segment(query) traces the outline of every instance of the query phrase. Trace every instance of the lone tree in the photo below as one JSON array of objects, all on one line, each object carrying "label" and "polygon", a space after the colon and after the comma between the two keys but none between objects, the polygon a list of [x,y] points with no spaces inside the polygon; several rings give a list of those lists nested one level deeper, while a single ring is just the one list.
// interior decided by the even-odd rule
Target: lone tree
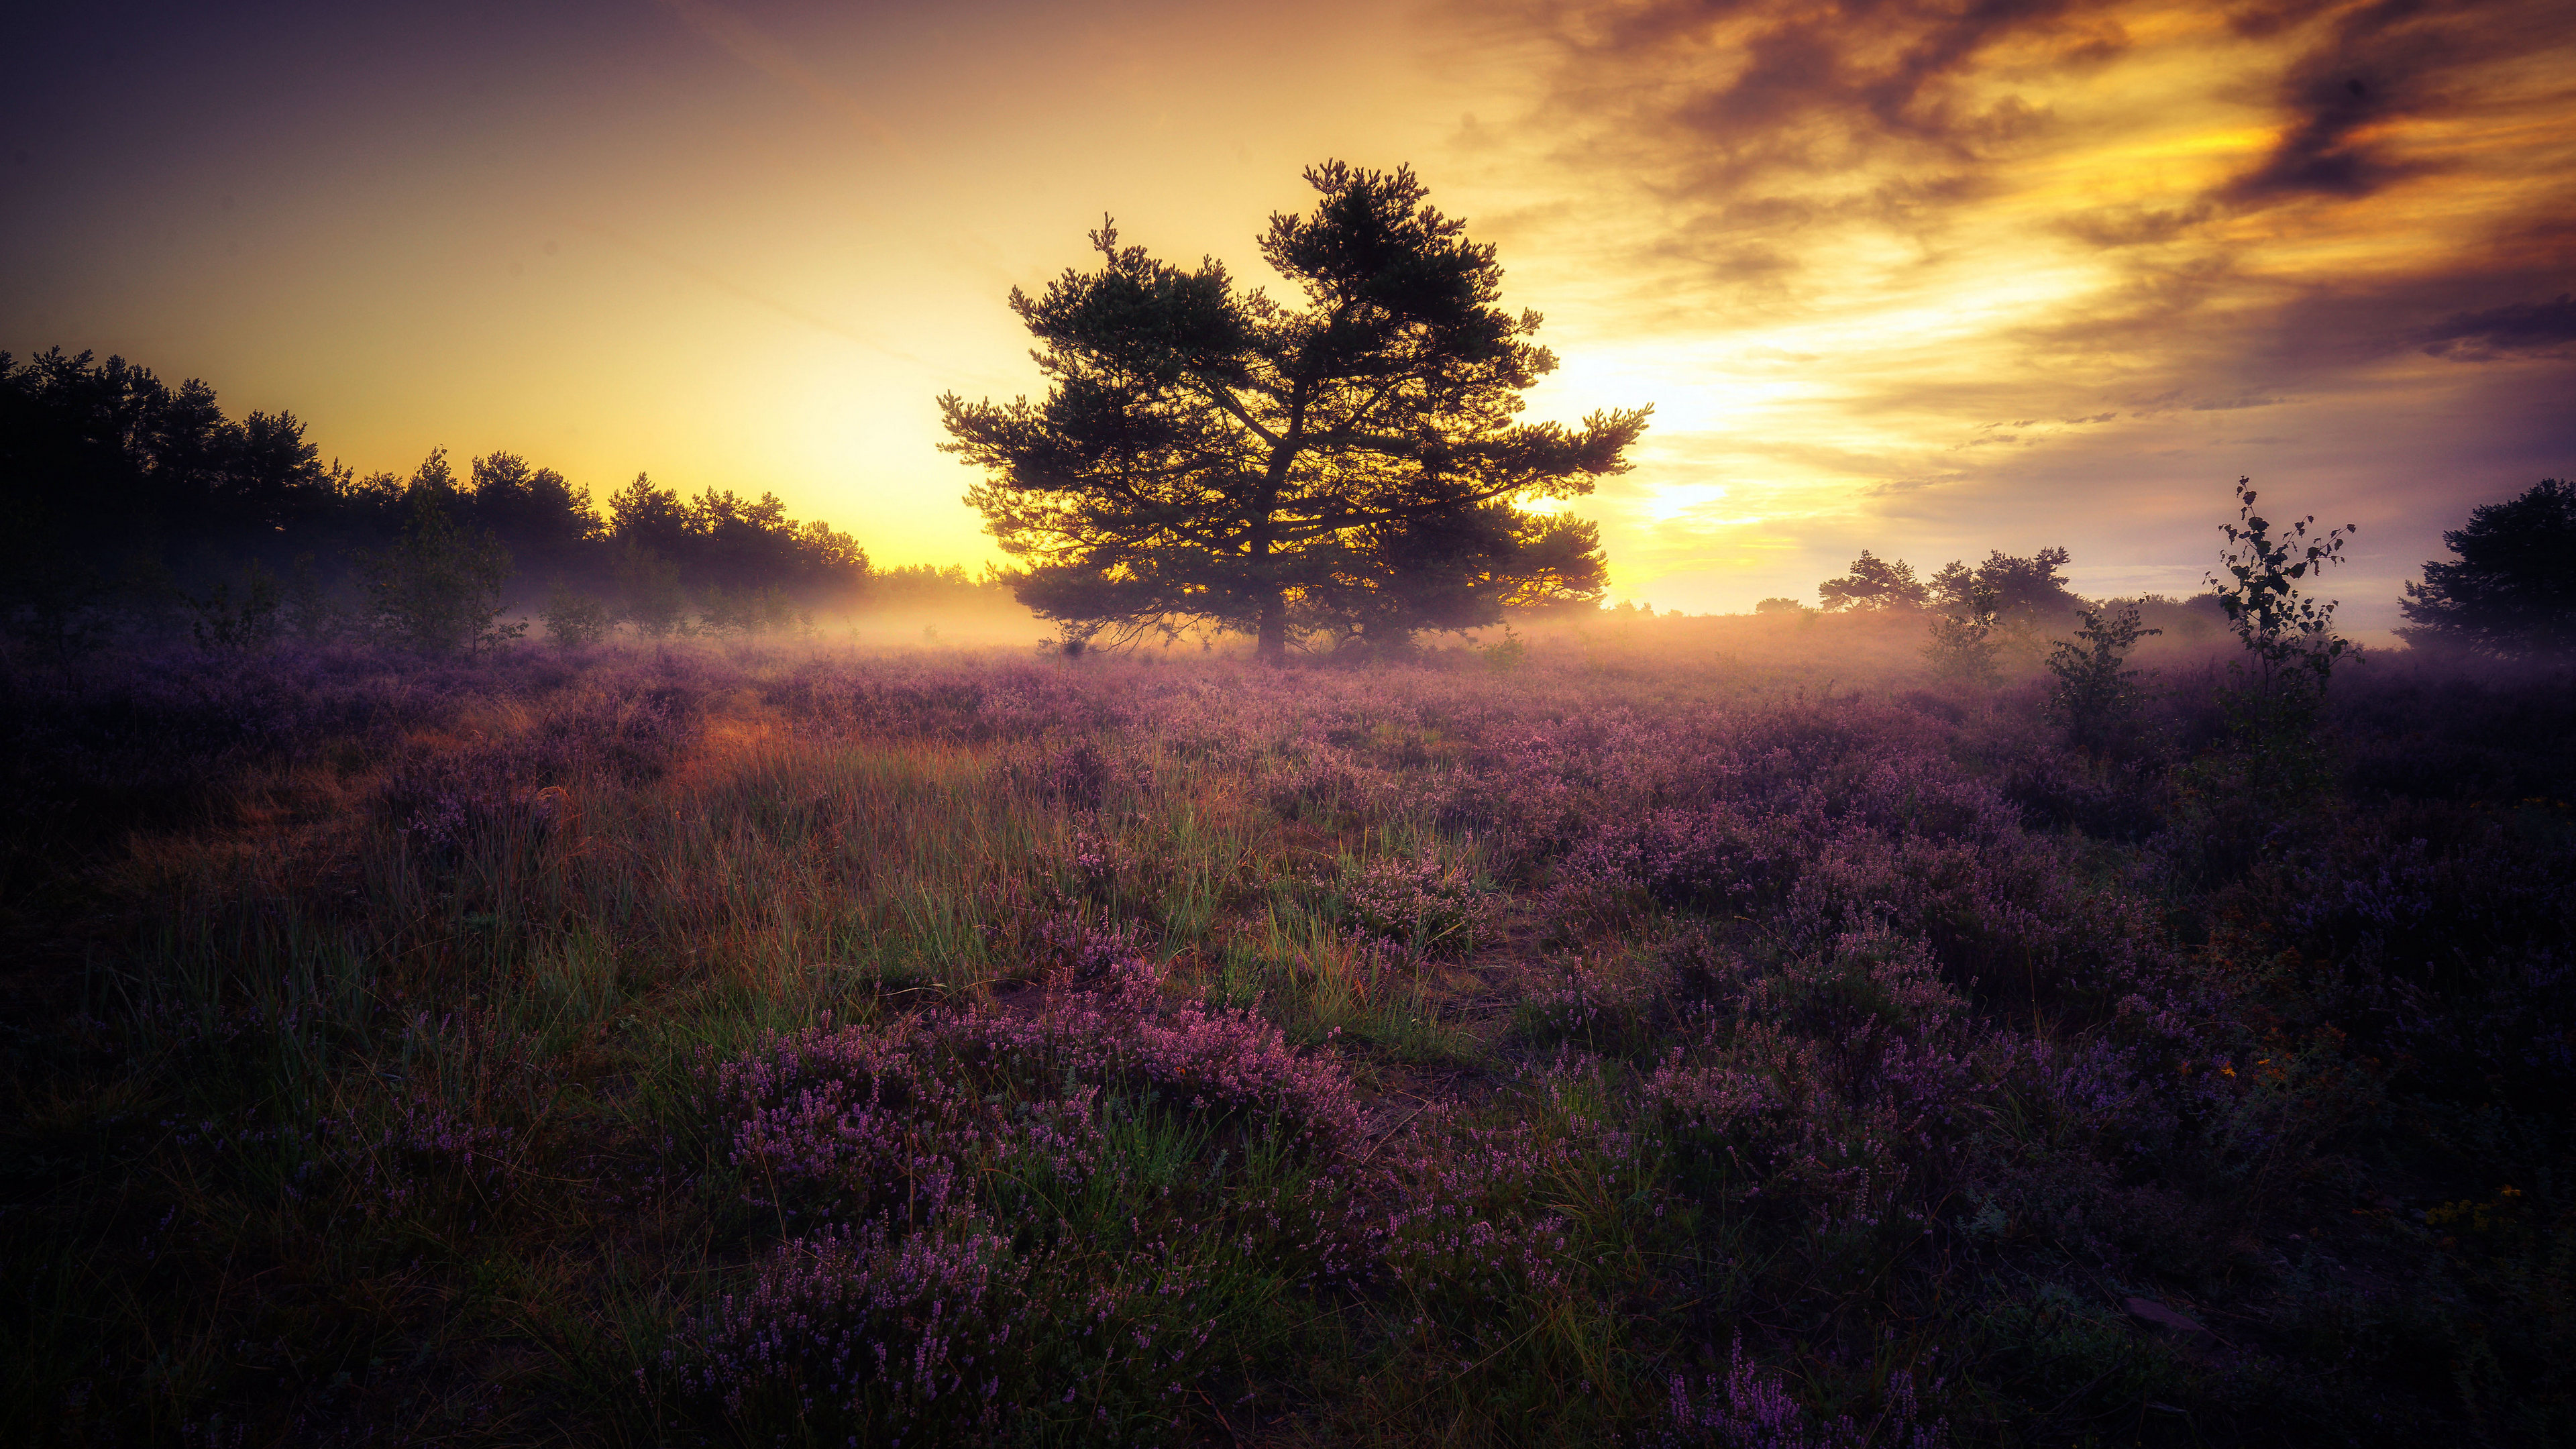
[{"label": "lone tree", "polygon": [[2456,562],[2428,561],[2422,583],[2408,583],[2400,608],[2410,623],[2396,631],[2413,646],[2448,646],[2501,656],[2562,652],[2576,647],[2576,484],[2547,478],[2514,500],[2473,508],[2466,527],[2442,535]]},{"label": "lone tree", "polygon": [[[1035,299],[1014,288],[1009,303],[1043,346],[1035,355],[1050,384],[1043,403],[939,400],[952,451],[987,474],[967,495],[1005,552],[1025,562],[1012,581],[1017,597],[1042,615],[1080,626],[1167,627],[1181,618],[1253,630],[1262,659],[1281,660],[1301,608],[1328,611],[1387,580],[1411,579],[1402,540],[1476,532],[1467,521],[1486,506],[1585,494],[1598,476],[1622,471],[1649,409],[1595,412],[1578,428],[1516,422],[1524,391],[1556,366],[1552,353],[1530,341],[1541,317],[1501,311],[1495,249],[1466,241],[1462,223],[1433,210],[1409,168],[1383,174],[1330,161],[1305,173],[1320,198],[1311,214],[1273,214],[1260,253],[1304,295],[1297,305],[1241,289],[1212,258],[1187,271],[1120,244],[1113,223],[1090,234],[1101,260],[1093,271],[1068,270]],[[1490,575],[1475,549],[1433,545],[1442,566]],[[1465,591],[1497,611],[1510,588],[1475,588]],[[1457,627],[1436,610],[1411,626]]]}]

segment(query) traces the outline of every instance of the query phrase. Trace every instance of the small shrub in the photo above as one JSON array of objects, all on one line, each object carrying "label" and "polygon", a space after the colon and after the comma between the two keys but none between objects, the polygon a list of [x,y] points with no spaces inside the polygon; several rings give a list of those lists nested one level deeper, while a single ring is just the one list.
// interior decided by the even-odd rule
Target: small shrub
[{"label": "small shrub", "polygon": [[629,543],[621,548],[614,563],[614,576],[621,599],[620,615],[646,638],[663,639],[680,629],[686,605],[677,565],[640,544]]},{"label": "small shrub", "polygon": [[416,499],[400,540],[391,547],[360,558],[368,630],[381,642],[424,655],[441,656],[486,653],[525,633],[525,624],[499,625],[504,587],[512,571],[509,553],[489,531],[469,532],[453,521],[433,497]]},{"label": "small shrub", "polygon": [[2241,682],[2231,701],[2239,735],[2274,740],[2304,734],[2312,725],[2336,664],[2357,648],[2334,632],[2335,601],[2321,601],[2299,586],[2338,561],[2355,524],[2310,537],[2313,514],[2276,537],[2270,522],[2252,512],[2258,496],[2243,477],[2236,484],[2240,520],[2221,526],[2229,544],[2209,580],[2232,628],[2253,660],[2250,671],[2243,660],[2232,666]]},{"label": "small shrub", "polygon": [[249,565],[237,597],[230,580],[218,580],[206,596],[186,598],[193,636],[200,648],[217,653],[235,654],[265,649],[277,640],[286,622],[281,613],[283,601],[277,579],[258,560]]},{"label": "small shrub", "polygon": [[1386,857],[1364,865],[1340,889],[1357,933],[1418,955],[1459,958],[1471,952],[1494,926],[1496,901],[1467,868],[1427,855],[1411,861]]},{"label": "small shrub", "polygon": [[2141,672],[2126,667],[2125,660],[2140,638],[2162,633],[2160,629],[2142,628],[2137,607],[2126,604],[2116,611],[2088,609],[2078,611],[2083,623],[2074,640],[2059,640],[2046,663],[2054,679],[2049,692],[2049,713],[2075,746],[2098,756],[2116,753],[2132,741],[2138,728]]},{"label": "small shrub", "polygon": [[610,626],[609,612],[602,602],[572,590],[559,580],[550,590],[542,618],[551,639],[558,645],[569,648],[585,647],[600,641]]}]

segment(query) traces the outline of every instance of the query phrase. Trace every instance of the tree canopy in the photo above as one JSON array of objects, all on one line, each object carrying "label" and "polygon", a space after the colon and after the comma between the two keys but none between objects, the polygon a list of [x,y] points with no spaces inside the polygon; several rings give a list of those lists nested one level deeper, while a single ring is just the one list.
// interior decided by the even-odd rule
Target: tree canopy
[{"label": "tree canopy", "polygon": [[1598,476],[1623,471],[1648,409],[1598,411],[1576,428],[1518,422],[1523,392],[1556,366],[1552,353],[1531,341],[1541,317],[1503,312],[1495,249],[1466,240],[1463,223],[1435,211],[1409,168],[1386,173],[1329,162],[1305,173],[1319,200],[1309,214],[1274,213],[1259,252],[1302,295],[1289,303],[1240,287],[1213,258],[1187,270],[1120,243],[1111,222],[1090,234],[1100,262],[1090,271],[1068,269],[1035,299],[1014,288],[1009,304],[1036,338],[1049,392],[1041,403],[939,399],[953,452],[986,474],[966,495],[1004,551],[1021,562],[1014,591],[1041,615],[1086,625],[1208,620],[1254,631],[1263,658],[1280,659],[1301,616],[1357,630],[1467,627],[1490,620],[1517,595],[1598,596],[1597,538],[1576,525],[1535,520],[1517,505],[1587,493]]},{"label": "tree canopy", "polygon": [[1865,548],[1852,563],[1847,576],[1822,582],[1819,587],[1820,607],[1829,612],[1849,610],[1877,612],[1919,608],[1928,603],[1930,590],[1916,576],[1912,566],[1903,560],[1880,560]]},{"label": "tree canopy", "polygon": [[2562,652],[2576,647],[2576,483],[2546,478],[2513,500],[2473,508],[2466,526],[2442,535],[2455,560],[2426,562],[2423,582],[2407,584],[2400,608],[2410,623],[2397,632],[2417,647],[2446,646],[2505,656]]},{"label": "tree canopy", "polygon": [[2027,620],[2046,615],[2070,613],[2083,605],[2061,571],[2072,557],[2065,547],[2044,547],[2027,557],[2007,555],[2000,550],[1991,550],[1988,559],[1972,568],[1961,561],[1952,561],[1930,579],[1930,593],[1956,612],[1985,607],[1999,620]]}]

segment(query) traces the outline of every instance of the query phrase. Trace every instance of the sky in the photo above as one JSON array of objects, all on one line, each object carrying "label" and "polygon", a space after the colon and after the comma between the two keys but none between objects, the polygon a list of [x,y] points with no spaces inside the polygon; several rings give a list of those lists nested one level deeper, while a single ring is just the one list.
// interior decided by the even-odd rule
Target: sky
[{"label": "sky", "polygon": [[1042,387],[1005,296],[1084,262],[1086,232],[1112,213],[1125,241],[1264,280],[1253,239],[1270,213],[1308,204],[1301,171],[1321,159],[1417,170],[1438,205],[1501,250],[1507,306],[1539,309],[1563,366],[1530,395],[1532,419],[1653,403],[1636,464],[1572,508],[1600,523],[1617,597],[1701,613],[1814,594],[1863,547],[1919,566],[2062,544],[2083,593],[2193,592],[2215,560],[2235,478],[2250,474],[2268,513],[2359,525],[2358,543],[2326,589],[2363,633],[2395,623],[2397,595],[2471,509],[2576,470],[2576,25],[2554,0],[2253,1],[2239,6],[1991,0],[1193,3],[719,4],[712,0],[498,4],[84,5],[0,21],[0,351],[89,350],[213,384],[229,411],[293,410],[325,453],[363,472],[509,449],[606,493],[641,471],[675,488],[768,492],[855,535],[881,565],[996,558],[940,440],[936,395],[1009,397]]}]

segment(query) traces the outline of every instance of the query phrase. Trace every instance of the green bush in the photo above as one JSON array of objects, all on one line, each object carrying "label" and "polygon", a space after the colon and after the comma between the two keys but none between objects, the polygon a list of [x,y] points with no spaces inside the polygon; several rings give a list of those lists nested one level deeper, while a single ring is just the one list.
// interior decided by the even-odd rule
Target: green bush
[{"label": "green bush", "polygon": [[571,590],[559,581],[550,591],[542,618],[551,639],[563,647],[582,647],[595,643],[606,634],[611,622],[607,608],[599,601]]},{"label": "green bush", "polygon": [[488,652],[525,633],[525,624],[500,625],[503,589],[513,569],[508,551],[489,530],[470,532],[459,527],[435,501],[424,497],[415,503],[400,539],[390,548],[360,555],[366,629],[380,642],[426,655],[447,656]]}]

